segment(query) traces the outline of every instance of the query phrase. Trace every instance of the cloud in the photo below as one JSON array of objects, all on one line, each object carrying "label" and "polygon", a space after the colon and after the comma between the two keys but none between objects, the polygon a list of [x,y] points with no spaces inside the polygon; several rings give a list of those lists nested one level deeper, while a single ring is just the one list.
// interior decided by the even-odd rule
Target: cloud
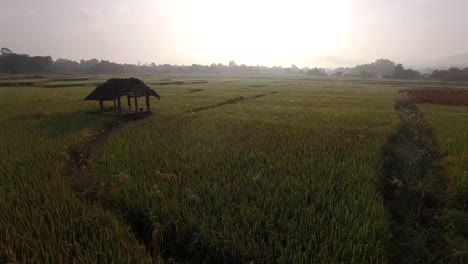
[{"label": "cloud", "polygon": [[37,10],[29,8],[25,8],[24,10],[24,14],[29,17],[36,17],[40,16],[40,14]]},{"label": "cloud", "polygon": [[132,10],[128,5],[122,4],[118,4],[113,7],[116,9],[118,13],[125,14],[129,14],[133,11]]},{"label": "cloud", "polygon": [[81,15],[88,19],[96,19],[103,16],[103,14],[100,10],[91,8],[80,8],[78,9]]}]

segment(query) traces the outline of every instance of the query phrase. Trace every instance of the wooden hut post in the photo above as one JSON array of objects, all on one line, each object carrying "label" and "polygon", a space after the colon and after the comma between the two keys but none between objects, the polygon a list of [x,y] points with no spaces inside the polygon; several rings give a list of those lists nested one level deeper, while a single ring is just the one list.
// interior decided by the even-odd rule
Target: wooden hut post
[{"label": "wooden hut post", "polygon": [[130,96],[127,96],[127,101],[129,110],[131,110],[131,103]]},{"label": "wooden hut post", "polygon": [[116,99],[113,100],[114,106],[114,110],[118,109],[117,108],[116,101]]},{"label": "wooden hut post", "polygon": [[121,100],[120,95],[117,99],[117,102],[118,112],[120,116],[122,113],[121,104]]},{"label": "wooden hut post", "polygon": [[137,96],[135,96],[134,99],[135,108],[135,112],[138,112],[138,105]]},{"label": "wooden hut post", "polygon": [[104,111],[103,100],[99,100],[100,110],[102,113]]},{"label": "wooden hut post", "polygon": [[150,98],[147,94],[146,96],[146,108],[147,112],[150,112],[151,111],[150,106]]}]

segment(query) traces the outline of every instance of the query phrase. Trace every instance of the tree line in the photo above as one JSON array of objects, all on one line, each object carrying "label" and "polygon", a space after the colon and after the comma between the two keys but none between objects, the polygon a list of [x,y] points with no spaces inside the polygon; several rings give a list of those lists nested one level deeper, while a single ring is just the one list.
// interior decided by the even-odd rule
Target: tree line
[{"label": "tree line", "polygon": [[279,66],[268,67],[264,66],[248,66],[244,64],[239,65],[232,61],[225,65],[220,63],[208,65],[193,64],[189,66],[182,65],[160,64],[158,65],[154,63],[146,64],[121,64],[104,60],[93,59],[76,61],[60,58],[54,61],[51,56],[31,56],[27,54],[17,54],[7,48],[0,49],[0,72],[11,74],[46,73],[72,73],[95,74],[209,74],[223,75],[226,74],[249,75],[270,74],[294,74],[315,77],[334,77],[383,78],[410,79],[429,78],[453,81],[463,81],[468,80],[468,68],[463,69],[453,68],[446,70],[435,70],[429,75],[422,75],[418,71],[411,69],[405,69],[402,64],[398,64],[387,59],[379,59],[374,62],[367,64],[358,65],[354,67],[342,67],[334,69],[312,68],[300,68],[293,64],[286,68]]},{"label": "tree line", "polygon": [[52,57],[48,56],[30,56],[26,54],[17,54],[13,52],[7,48],[0,48],[0,71],[4,73],[10,73],[14,74],[19,73],[28,73],[51,72],[51,66],[53,63]]},{"label": "tree line", "polygon": [[468,81],[468,68],[461,69],[457,68],[451,68],[447,70],[434,70],[430,76],[432,78],[445,80],[450,81]]},{"label": "tree line", "polygon": [[160,64],[158,65],[154,63],[146,64],[121,64],[104,60],[93,59],[76,61],[60,58],[54,61],[50,56],[31,56],[27,54],[17,54],[7,48],[0,49],[0,72],[10,74],[47,73],[72,73],[95,74],[188,74],[234,74],[247,75],[270,74],[307,74],[311,76],[327,76],[325,70],[316,68],[312,69],[306,68],[300,69],[294,65],[290,68],[284,68],[280,66],[267,67],[265,66],[248,66],[244,64],[239,65],[231,60],[227,66],[221,63],[208,65],[193,64],[189,66],[182,65]]}]

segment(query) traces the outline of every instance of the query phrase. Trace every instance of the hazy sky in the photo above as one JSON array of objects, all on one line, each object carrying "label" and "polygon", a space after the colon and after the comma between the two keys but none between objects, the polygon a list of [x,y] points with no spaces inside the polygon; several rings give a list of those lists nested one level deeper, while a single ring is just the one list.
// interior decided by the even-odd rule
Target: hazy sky
[{"label": "hazy sky", "polygon": [[62,57],[76,60],[95,58],[127,63],[146,62],[183,64],[220,62],[226,64],[231,60],[249,65],[288,66],[294,63],[299,66],[334,66],[368,62],[383,57],[400,62],[413,63],[425,62],[436,58],[468,52],[468,29],[467,24],[468,0],[239,0],[79,0],[0,0],[0,46],[9,48],[16,52],[37,55],[51,55],[54,59]]}]

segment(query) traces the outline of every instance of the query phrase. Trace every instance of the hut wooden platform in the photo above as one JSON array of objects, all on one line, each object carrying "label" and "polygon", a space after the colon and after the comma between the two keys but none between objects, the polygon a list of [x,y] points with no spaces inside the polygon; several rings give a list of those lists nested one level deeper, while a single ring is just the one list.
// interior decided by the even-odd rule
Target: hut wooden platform
[{"label": "hut wooden platform", "polygon": [[[114,105],[114,111],[107,112],[107,114],[115,115],[123,119],[138,119],[150,116],[152,114],[150,102],[150,96],[155,96],[159,101],[160,96],[157,92],[150,88],[141,80],[134,78],[114,78],[107,81],[99,86],[87,96],[84,100],[92,100],[99,101],[100,111],[104,113],[104,101],[112,101]],[[142,108],[139,108],[138,101],[138,97],[145,97],[146,109]],[[127,100],[128,110],[124,110],[122,107],[122,97],[126,97]],[[131,105],[133,100],[133,106]]]}]

